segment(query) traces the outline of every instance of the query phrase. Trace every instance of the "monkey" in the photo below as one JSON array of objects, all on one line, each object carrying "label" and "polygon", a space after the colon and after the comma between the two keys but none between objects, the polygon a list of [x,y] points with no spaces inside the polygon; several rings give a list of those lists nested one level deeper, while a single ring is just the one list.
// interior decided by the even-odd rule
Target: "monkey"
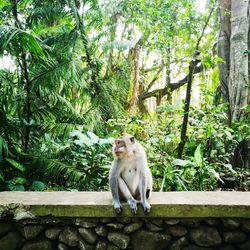
[{"label": "monkey", "polygon": [[151,208],[150,204],[147,201],[151,194],[153,181],[151,172],[147,164],[147,159],[145,151],[141,144],[136,141],[135,137],[128,134],[124,134],[121,138],[115,139],[112,152],[113,152],[114,160],[111,168],[109,174],[109,184],[112,196],[114,209],[118,215],[122,212],[122,206],[120,200],[126,200],[132,212],[132,213],[136,214],[137,210],[137,202],[140,202],[142,206],[145,213],[149,213]]}]

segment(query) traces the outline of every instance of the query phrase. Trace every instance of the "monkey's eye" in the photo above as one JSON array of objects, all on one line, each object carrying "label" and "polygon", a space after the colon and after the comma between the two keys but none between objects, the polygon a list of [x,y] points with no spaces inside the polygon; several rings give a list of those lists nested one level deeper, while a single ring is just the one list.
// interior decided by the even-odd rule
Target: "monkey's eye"
[{"label": "monkey's eye", "polygon": [[133,144],[135,141],[135,137],[131,137],[130,140]]}]

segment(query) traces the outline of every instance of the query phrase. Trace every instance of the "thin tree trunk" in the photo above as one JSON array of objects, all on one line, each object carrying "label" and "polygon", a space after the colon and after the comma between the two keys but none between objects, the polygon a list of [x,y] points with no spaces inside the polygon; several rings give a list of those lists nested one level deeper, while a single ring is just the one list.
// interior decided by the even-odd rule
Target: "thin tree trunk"
[{"label": "thin tree trunk", "polygon": [[139,79],[139,56],[140,50],[138,42],[132,50],[131,57],[131,70],[130,87],[131,85],[130,97],[128,107],[129,110],[131,110],[136,107],[138,100]]},{"label": "thin tree trunk", "polygon": [[184,115],[183,120],[181,134],[181,138],[180,136],[181,141],[178,146],[178,158],[182,158],[182,154],[184,149],[185,143],[187,138],[186,137],[187,126],[188,122],[189,112],[191,97],[192,82],[193,80],[194,70],[196,66],[199,62],[199,60],[196,60],[191,62],[189,68],[188,83],[187,81],[186,96],[185,100]]},{"label": "thin tree trunk", "polygon": [[[105,76],[106,77],[111,74],[114,68],[114,61],[113,63],[114,57],[114,50],[112,45],[109,51],[109,52],[109,53],[107,65]],[[115,41],[116,34],[116,30],[118,21],[118,16],[119,15],[115,14],[112,19],[112,21],[110,31],[110,41],[111,43]]]},{"label": "thin tree trunk", "polygon": [[141,99],[141,95],[142,97],[144,92],[145,91],[143,83],[142,84],[139,80],[139,92],[138,101],[138,105],[139,111],[141,114],[148,113],[148,111],[147,107],[144,103],[144,100]]},{"label": "thin tree trunk", "polygon": [[170,64],[171,66],[170,54],[171,52],[170,45],[168,45],[167,48],[168,55],[166,65],[166,75],[167,91],[167,99],[168,103],[172,104],[172,92],[169,86],[170,86],[171,82],[171,71]]},{"label": "thin tree trunk", "polygon": [[189,111],[191,96],[192,82],[194,73],[197,65],[200,61],[197,57],[200,55],[199,49],[199,45],[202,38],[205,32],[205,30],[208,24],[214,9],[215,8],[212,8],[204,26],[201,34],[197,41],[196,47],[196,51],[194,55],[193,56],[194,59],[191,62],[189,66],[189,71],[187,84],[186,95],[183,121],[181,133],[181,140],[178,146],[178,158],[182,158],[182,156],[187,137],[186,135],[188,122],[189,115]]}]

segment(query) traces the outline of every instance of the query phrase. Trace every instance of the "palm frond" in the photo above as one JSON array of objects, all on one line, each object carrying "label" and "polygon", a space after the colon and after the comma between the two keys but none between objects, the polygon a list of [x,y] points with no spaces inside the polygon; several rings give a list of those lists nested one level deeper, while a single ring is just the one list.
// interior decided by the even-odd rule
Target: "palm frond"
[{"label": "palm frond", "polygon": [[24,161],[30,161],[32,166],[36,166],[37,170],[41,170],[44,174],[46,179],[51,180],[49,181],[53,180],[53,182],[63,182],[67,181],[78,182],[83,178],[84,178],[85,174],[76,169],[74,166],[70,166],[57,160],[53,159],[47,158],[41,155],[24,155],[23,153],[22,157]]},{"label": "palm frond", "polygon": [[36,56],[45,58],[45,54],[43,49],[41,43],[38,38],[31,34],[23,30],[19,29],[15,27],[4,25],[0,25],[0,51],[2,52],[6,49],[9,53],[13,53],[13,51],[17,52],[20,48],[20,47],[27,51]]},{"label": "palm frond", "polygon": [[61,137],[64,139],[68,139],[69,137],[70,131],[71,133],[74,129],[78,129],[82,130],[83,126],[82,124],[73,123],[69,123],[63,122],[65,123],[59,122],[51,124],[45,123],[44,123],[40,125],[41,130],[47,133],[50,133],[52,137],[52,138],[60,136]]}]

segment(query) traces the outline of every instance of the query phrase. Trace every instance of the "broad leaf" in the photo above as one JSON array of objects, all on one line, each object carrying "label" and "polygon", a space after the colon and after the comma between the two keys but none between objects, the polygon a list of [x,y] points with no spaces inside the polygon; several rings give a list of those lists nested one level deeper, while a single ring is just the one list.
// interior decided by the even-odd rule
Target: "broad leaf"
[{"label": "broad leaf", "polygon": [[99,139],[99,144],[101,145],[108,144],[112,144],[114,142],[114,138],[110,137],[111,138],[103,139]]},{"label": "broad leaf", "polygon": [[13,191],[25,191],[25,189],[23,185],[13,185],[10,181],[7,185],[8,190]]},{"label": "broad leaf", "polygon": [[93,132],[87,132],[87,135],[90,139],[92,144],[97,144],[99,140],[99,137],[94,134]]},{"label": "broad leaf", "polygon": [[187,165],[192,166],[193,164],[193,163],[187,160],[177,159],[175,159],[172,163],[173,165],[180,166],[189,166]]},{"label": "broad leaf", "polygon": [[32,190],[37,191],[44,191],[46,188],[46,184],[42,183],[44,182],[38,181],[33,181],[31,188]]},{"label": "broad leaf", "polygon": [[194,161],[197,166],[202,167],[203,167],[204,163],[203,153],[201,149],[201,144],[199,144],[199,145],[196,149],[194,153]]}]

